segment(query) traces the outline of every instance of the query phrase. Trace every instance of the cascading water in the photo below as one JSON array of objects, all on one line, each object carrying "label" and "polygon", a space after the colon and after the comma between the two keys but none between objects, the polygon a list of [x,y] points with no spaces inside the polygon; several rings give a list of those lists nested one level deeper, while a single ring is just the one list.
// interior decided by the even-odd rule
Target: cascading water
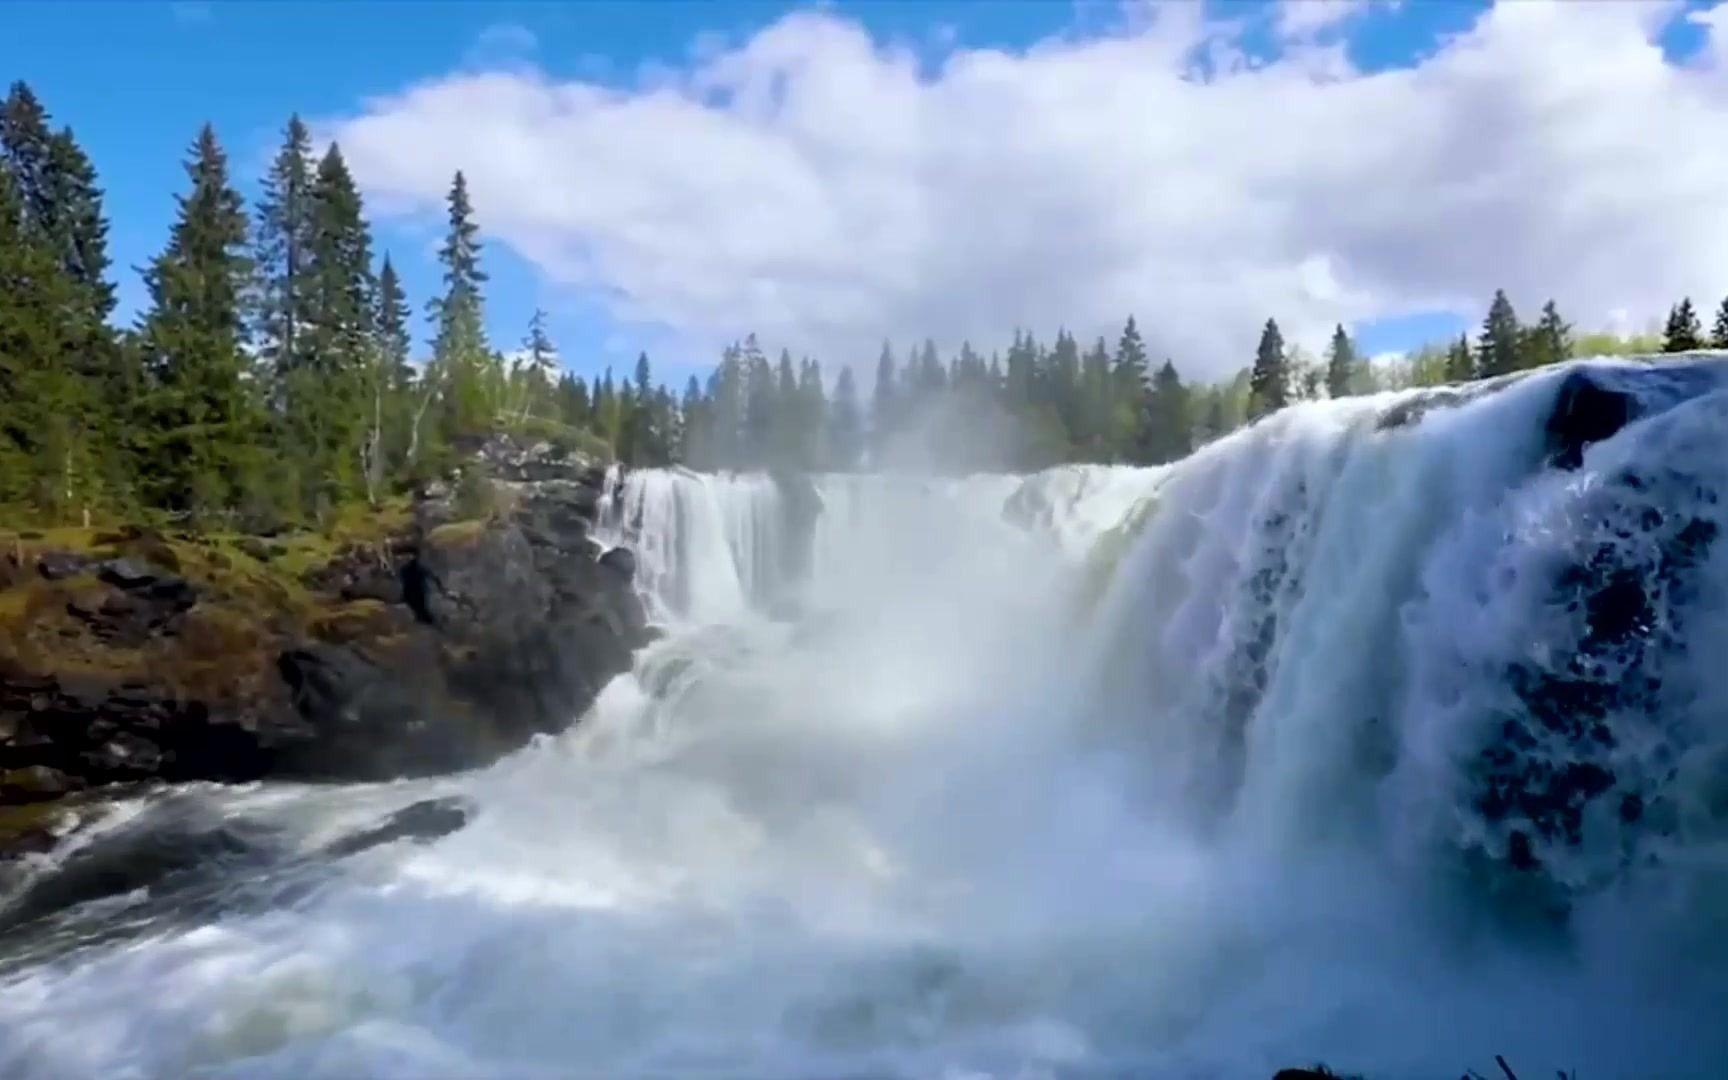
[{"label": "cascading water", "polygon": [[1659,372],[1599,363],[1590,377],[1638,399],[1633,422],[1557,466],[1548,425],[1569,372],[1545,372],[1469,402],[1391,395],[1294,408],[1164,470],[1064,468],[1028,477],[823,476],[810,481],[645,470],[618,479],[603,528],[638,549],[638,580],[667,631],[571,730],[469,775],[394,784],[183,791],[178,798],[269,830],[300,857],[392,808],[457,793],[479,808],[470,825],[431,845],[393,844],[338,861],[296,857],[212,883],[200,905],[133,895],[72,911],[0,950],[0,1076],[1246,1078],[1318,1059],[1374,1077],[1452,1077],[1503,1052],[1528,1075],[1565,1066],[1586,1077],[1718,1077],[1728,1062],[1728,666],[1728,553],[1715,542],[1728,517],[1728,394],[1714,365],[1700,361]]}]

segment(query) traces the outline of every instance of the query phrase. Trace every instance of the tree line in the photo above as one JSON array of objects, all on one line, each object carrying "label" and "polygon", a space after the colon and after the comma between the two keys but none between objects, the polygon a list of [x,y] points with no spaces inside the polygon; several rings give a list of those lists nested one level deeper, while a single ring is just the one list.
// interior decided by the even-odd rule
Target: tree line
[{"label": "tree line", "polygon": [[362,198],[336,143],[317,153],[305,124],[291,117],[253,206],[238,193],[216,133],[206,124],[189,148],[175,220],[160,252],[140,269],[148,300],[132,326],[117,330],[105,216],[95,170],[68,127],[55,127],[27,84],[15,83],[0,106],[0,511],[55,523],[154,514],[199,524],[304,523],[445,474],[467,444],[501,431],[542,438],[636,465],[685,464],[699,469],[884,467],[907,461],[942,469],[1030,469],[1068,461],[1161,463],[1295,401],[1495,377],[1588,354],[1728,347],[1728,299],[1718,309],[1708,338],[1689,297],[1672,308],[1663,334],[1627,339],[1575,334],[1550,300],[1534,324],[1523,325],[1503,291],[1496,292],[1478,335],[1423,347],[1397,363],[1367,363],[1342,325],[1317,359],[1286,343],[1275,320],[1265,322],[1253,362],[1224,382],[1187,382],[1169,357],[1155,363],[1132,316],[1114,339],[1083,342],[1064,328],[1045,341],[1023,327],[988,357],[968,343],[945,357],[932,340],[902,350],[884,342],[874,365],[824,372],[818,360],[781,350],[773,360],[753,335],[727,348],[706,380],[691,376],[679,396],[656,381],[645,353],[626,377],[585,379],[563,369],[543,312],[535,312],[520,347],[507,356],[488,339],[481,236],[462,172],[451,179],[439,290],[423,304],[430,353],[413,362],[415,314],[388,252],[376,253]]}]

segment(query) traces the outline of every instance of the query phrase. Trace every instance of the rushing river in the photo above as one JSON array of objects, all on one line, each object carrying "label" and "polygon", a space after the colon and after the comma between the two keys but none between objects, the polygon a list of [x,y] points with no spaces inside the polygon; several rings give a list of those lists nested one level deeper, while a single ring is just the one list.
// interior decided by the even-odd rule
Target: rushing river
[{"label": "rushing river", "polygon": [[[813,536],[791,533],[772,478],[641,471],[624,480],[603,528],[639,551],[638,583],[666,633],[572,729],[467,775],[383,785],[192,788],[128,805],[75,843],[192,820],[268,837],[269,857],[216,855],[173,892],[138,891],[75,908],[0,937],[0,1077],[977,1078],[1254,1078],[1316,1060],[1378,1080],[1490,1074],[1498,1052],[1529,1076],[1721,1078],[1728,1064],[1728,547],[1711,542],[1728,520],[1728,395],[1709,361],[1670,381],[1599,364],[1639,394],[1643,416],[1565,470],[1545,462],[1544,426],[1565,372],[1546,372],[1478,400],[1418,412],[1411,394],[1298,406],[1164,470],[1070,467],[1026,477],[825,476]],[[388,843],[341,859],[313,853],[403,806],[448,795],[474,807],[468,825],[432,843]]]}]

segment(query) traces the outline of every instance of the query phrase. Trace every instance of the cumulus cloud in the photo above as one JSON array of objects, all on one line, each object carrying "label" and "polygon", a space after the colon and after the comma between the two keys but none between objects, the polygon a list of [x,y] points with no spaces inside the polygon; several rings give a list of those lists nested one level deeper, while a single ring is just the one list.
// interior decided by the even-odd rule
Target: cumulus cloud
[{"label": "cumulus cloud", "polygon": [[1158,6],[1107,36],[1053,38],[1024,51],[952,50],[932,75],[909,50],[875,41],[857,23],[819,11],[789,15],[737,46],[704,52],[683,69],[659,68],[629,88],[553,78],[537,68],[457,73],[407,88],[328,124],[378,208],[435,216],[454,169],[465,169],[484,231],[528,259],[553,283],[600,297],[620,323],[705,348],[753,330],[772,343],[866,365],[884,336],[1000,344],[1008,326],[1109,334],[1133,311],[1155,349],[1196,375],[1214,376],[1242,366],[1268,313],[1292,338],[1318,350],[1333,323],[1441,309],[1476,317],[1498,285],[1530,311],[1551,295],[1576,322],[1594,326],[1618,309],[1641,321],[1684,293],[1713,298],[1728,292],[1728,141],[1719,137],[1728,108],[1728,5],[1698,18],[1710,40],[1687,65],[1668,64],[1653,36],[1681,11],[1675,4],[1504,2],[1414,68],[1363,75],[1303,48],[1266,63],[1242,62],[1233,28],[1204,22],[1200,4]]}]

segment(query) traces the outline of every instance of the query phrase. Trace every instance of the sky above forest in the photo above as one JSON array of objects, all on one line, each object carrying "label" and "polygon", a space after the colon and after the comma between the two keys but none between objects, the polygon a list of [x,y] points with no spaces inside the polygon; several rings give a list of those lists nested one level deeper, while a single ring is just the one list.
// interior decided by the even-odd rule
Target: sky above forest
[{"label": "sky above forest", "polygon": [[418,308],[436,287],[444,198],[453,170],[464,169],[487,244],[490,331],[499,347],[513,347],[540,306],[571,369],[625,368],[645,348],[667,380],[711,367],[722,343],[755,331],[766,345],[869,369],[884,337],[1002,348],[1016,326],[1113,337],[1134,312],[1154,354],[1203,379],[1246,366],[1264,319],[1275,315],[1288,337],[1315,351],[1339,321],[1373,354],[1399,351],[1475,324],[1498,286],[1530,317],[1551,296],[1581,329],[1640,329],[1685,293],[1709,311],[1728,290],[1728,3],[1367,0],[1278,2],[736,3],[112,3],[8,4],[0,78],[28,80],[58,123],[71,124],[102,176],[124,321],[145,301],[135,272],[165,241],[186,150],[202,121],[213,121],[250,196],[292,111],[341,146],[365,193],[378,248],[391,252]]}]

